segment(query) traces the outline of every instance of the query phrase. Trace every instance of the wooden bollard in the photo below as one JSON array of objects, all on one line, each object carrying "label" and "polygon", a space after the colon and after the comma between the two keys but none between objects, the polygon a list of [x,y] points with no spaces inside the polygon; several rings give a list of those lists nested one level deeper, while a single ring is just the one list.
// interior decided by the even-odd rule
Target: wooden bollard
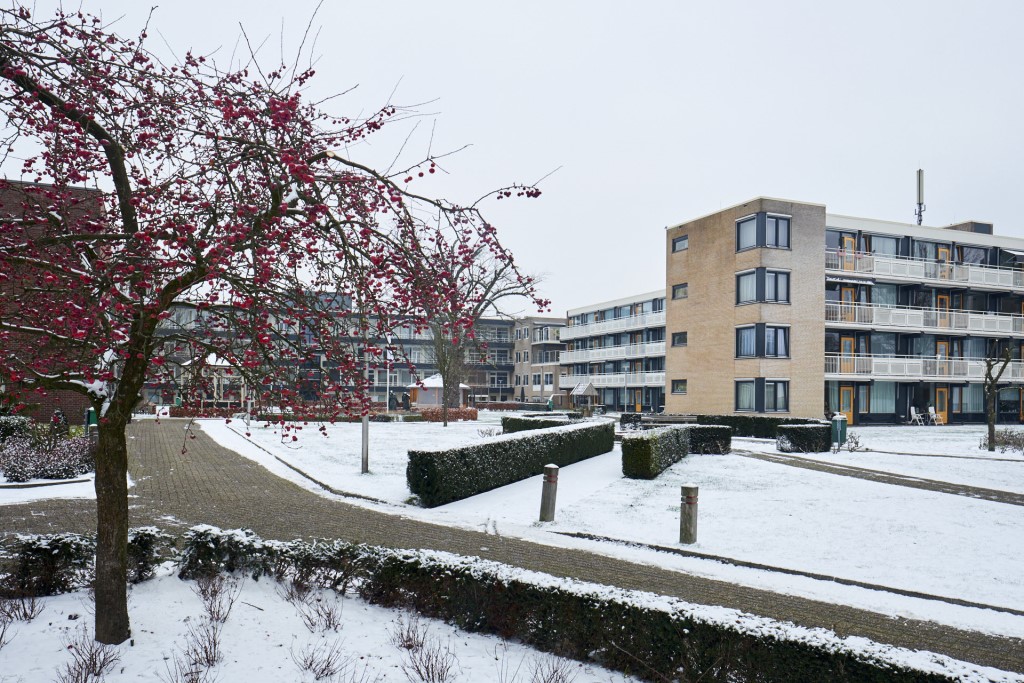
[{"label": "wooden bollard", "polygon": [[680,542],[681,544],[692,544],[696,542],[697,538],[698,490],[698,486],[694,485],[682,485],[681,490]]},{"label": "wooden bollard", "polygon": [[544,467],[542,495],[539,521],[554,521],[559,466],[550,464]]}]

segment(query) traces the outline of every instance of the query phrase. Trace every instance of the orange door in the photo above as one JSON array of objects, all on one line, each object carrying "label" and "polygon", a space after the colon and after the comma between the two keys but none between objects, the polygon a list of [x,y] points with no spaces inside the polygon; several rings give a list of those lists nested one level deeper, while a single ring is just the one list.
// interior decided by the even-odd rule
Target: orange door
[{"label": "orange door", "polygon": [[848,425],[852,425],[854,413],[853,408],[853,404],[854,386],[840,386],[840,401],[839,412],[843,413],[846,416]]},{"label": "orange door", "polygon": [[843,251],[842,269],[852,271],[856,269],[856,241],[854,237],[850,236],[843,236],[841,247]]},{"label": "orange door", "polygon": [[841,287],[841,294],[842,320],[848,322],[856,322],[856,311],[854,307],[855,301],[855,287]]},{"label": "orange door", "polygon": [[943,424],[948,424],[949,411],[948,392],[948,388],[944,387],[937,387],[935,390],[935,408],[936,414],[941,416]]},{"label": "orange door", "polygon": [[950,299],[949,295],[941,294],[936,296],[936,307],[938,312],[937,319],[937,323],[939,327],[949,327],[950,321]]},{"label": "orange door", "polygon": [[937,261],[939,262],[938,271],[938,276],[943,279],[948,279],[950,275],[950,251],[948,247],[938,247],[937,252]]},{"label": "orange door", "polygon": [[937,374],[942,375],[946,375],[950,374],[949,359],[949,341],[936,341]]},{"label": "orange door", "polygon": [[840,374],[855,374],[855,339],[852,337],[842,337],[840,347],[841,351],[840,368]]}]

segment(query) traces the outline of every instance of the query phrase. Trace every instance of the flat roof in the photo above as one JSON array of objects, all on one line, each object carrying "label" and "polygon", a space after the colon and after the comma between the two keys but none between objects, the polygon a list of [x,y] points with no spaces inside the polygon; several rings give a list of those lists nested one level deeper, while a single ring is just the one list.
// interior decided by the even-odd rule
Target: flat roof
[{"label": "flat roof", "polygon": [[826,209],[826,204],[789,199],[761,196],[757,196],[742,202],[711,212],[671,225],[665,227],[665,231],[675,228],[734,209],[743,207],[751,203],[764,200],[798,204],[809,206],[818,206]]},{"label": "flat roof", "polygon": [[646,301],[652,299],[665,297],[666,293],[666,289],[660,289],[652,292],[645,293],[602,302],[598,302],[593,304],[568,310],[567,317],[584,313],[601,310],[618,306]]},{"label": "flat roof", "polygon": [[1001,247],[1018,250],[1024,250],[1024,238],[994,235],[952,229],[948,227],[927,226],[868,218],[856,217],[826,213],[826,227],[909,236],[924,239],[996,247]]}]

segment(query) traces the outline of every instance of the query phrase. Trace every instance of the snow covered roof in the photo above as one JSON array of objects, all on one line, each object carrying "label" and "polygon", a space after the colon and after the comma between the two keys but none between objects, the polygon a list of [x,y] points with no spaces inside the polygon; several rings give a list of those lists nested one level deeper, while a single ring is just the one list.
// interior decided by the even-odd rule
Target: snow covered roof
[{"label": "snow covered roof", "polygon": [[[417,388],[421,386],[424,388],[443,388],[444,385],[442,375],[438,373],[424,379],[421,384],[410,384],[407,388]],[[467,384],[459,383],[460,388],[468,389],[470,388]]]}]

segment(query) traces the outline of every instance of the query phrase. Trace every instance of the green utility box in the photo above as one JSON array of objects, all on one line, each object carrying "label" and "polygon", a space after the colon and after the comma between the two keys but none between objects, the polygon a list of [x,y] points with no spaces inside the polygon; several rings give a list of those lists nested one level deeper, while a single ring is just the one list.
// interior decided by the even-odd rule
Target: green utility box
[{"label": "green utility box", "polygon": [[834,444],[843,445],[847,439],[847,418],[845,414],[840,413],[833,416],[832,421],[832,432],[831,439]]}]

